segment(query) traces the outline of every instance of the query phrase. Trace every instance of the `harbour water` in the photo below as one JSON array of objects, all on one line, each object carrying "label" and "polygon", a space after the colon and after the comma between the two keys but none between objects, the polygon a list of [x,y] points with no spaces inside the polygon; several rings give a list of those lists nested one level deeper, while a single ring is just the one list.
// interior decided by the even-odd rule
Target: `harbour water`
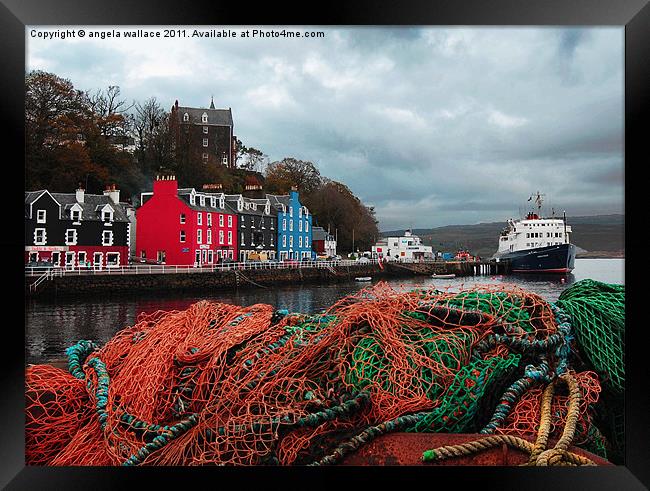
[{"label": "harbour water", "polygon": [[[166,294],[158,292],[148,296],[128,297],[72,299],[43,301],[35,299],[26,302],[25,363],[44,363],[50,360],[63,357],[66,348],[81,339],[89,339],[99,344],[107,342],[117,331],[134,324],[138,315],[142,312],[181,310],[200,300],[208,300],[241,305],[265,303],[294,312],[313,313],[322,311],[341,298],[369,286],[370,282],[351,282],[325,285],[301,285],[259,289],[248,288],[235,291],[207,292],[203,295],[191,294]],[[537,293],[550,302],[556,301],[562,291],[577,281],[588,278],[608,283],[624,284],[624,259],[578,259],[575,263],[575,271],[566,275],[522,275],[461,277],[450,279],[437,279],[425,277],[403,278],[387,281],[394,288],[401,291],[424,287],[442,289],[449,288],[453,291],[478,284],[512,284]]]}]

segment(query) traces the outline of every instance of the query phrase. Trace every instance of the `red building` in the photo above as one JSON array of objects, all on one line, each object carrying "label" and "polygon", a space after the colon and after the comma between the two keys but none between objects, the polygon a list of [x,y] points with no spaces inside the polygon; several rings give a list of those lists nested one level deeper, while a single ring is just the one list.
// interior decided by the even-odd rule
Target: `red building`
[{"label": "red building", "polygon": [[163,263],[169,265],[208,265],[218,263],[222,258],[237,259],[237,231],[238,227],[237,214],[226,204],[224,193],[197,192],[194,188],[179,189],[175,177],[161,177],[154,182],[153,192],[142,193],[141,206],[136,213],[136,241],[137,257],[143,262]]}]

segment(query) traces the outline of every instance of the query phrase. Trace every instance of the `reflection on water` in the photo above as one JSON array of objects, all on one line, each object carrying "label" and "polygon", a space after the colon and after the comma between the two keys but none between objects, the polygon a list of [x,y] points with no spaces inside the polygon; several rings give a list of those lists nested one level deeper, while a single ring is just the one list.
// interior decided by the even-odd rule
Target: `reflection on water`
[{"label": "reflection on water", "polygon": [[[352,282],[340,284],[318,285],[302,285],[214,292],[206,291],[204,295],[175,293],[136,296],[127,298],[91,298],[87,300],[29,301],[26,306],[26,363],[39,363],[64,356],[64,349],[80,339],[89,339],[101,344],[105,343],[120,329],[134,324],[140,312],[181,310],[198,301],[205,299],[238,305],[249,305],[257,303],[267,303],[277,308],[297,312],[312,313],[322,311],[341,298],[369,286],[368,282]],[[435,279],[427,277],[418,277],[398,279],[387,281],[394,289],[402,291],[423,287],[454,290],[479,284],[513,284],[530,291],[537,293],[549,301],[555,301],[563,290],[575,282],[587,278],[610,283],[624,284],[624,259],[578,259],[573,274],[563,275],[522,275],[462,277],[451,279]]]}]

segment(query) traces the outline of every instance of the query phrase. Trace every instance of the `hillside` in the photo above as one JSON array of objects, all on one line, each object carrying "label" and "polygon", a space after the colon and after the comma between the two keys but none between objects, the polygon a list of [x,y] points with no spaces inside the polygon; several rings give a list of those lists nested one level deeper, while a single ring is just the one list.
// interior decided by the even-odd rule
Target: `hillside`
[{"label": "hillside", "polygon": [[[625,215],[599,215],[595,216],[567,217],[567,223],[573,227],[572,241],[579,249],[578,257],[623,257],[625,244],[624,227]],[[426,229],[414,229],[413,233],[421,237],[425,245],[431,245],[434,250],[453,252],[461,248],[466,248],[473,254],[486,258],[490,257],[496,250],[498,237],[505,225],[504,221],[471,225],[455,225]],[[398,230],[382,232],[383,237],[403,234],[404,230]]]}]

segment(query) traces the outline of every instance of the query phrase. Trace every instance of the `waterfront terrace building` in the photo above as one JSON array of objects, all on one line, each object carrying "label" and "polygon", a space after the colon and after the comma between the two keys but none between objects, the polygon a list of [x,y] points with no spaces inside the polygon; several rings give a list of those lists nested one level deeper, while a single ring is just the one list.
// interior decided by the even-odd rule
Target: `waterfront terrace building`
[{"label": "waterfront terrace building", "polygon": [[306,259],[312,259],[313,255],[312,250],[312,218],[307,208],[300,203],[298,192],[296,188],[292,188],[289,195],[266,195],[270,201],[277,214],[278,230],[277,243],[278,257],[280,260],[291,259],[297,260]]},{"label": "waterfront terrace building", "polygon": [[103,195],[86,194],[84,189],[78,188],[75,193],[51,193],[46,190],[25,192],[25,263],[48,262],[55,267],[75,268],[79,267],[100,269],[128,264],[129,254],[129,246],[132,230],[123,205],[119,201],[119,192],[114,185],[106,189]]},{"label": "waterfront terrace building", "polygon": [[312,229],[312,248],[315,255],[330,257],[336,256],[336,241],[334,236],[321,227],[315,226]]},{"label": "waterfront terrace building", "polygon": [[248,198],[240,194],[225,195],[226,202],[238,215],[238,232],[237,237],[240,263],[255,260],[274,260],[276,256],[276,241],[277,217],[268,199],[256,199]]},{"label": "waterfront terrace building", "polygon": [[137,257],[141,262],[174,265],[185,265],[202,266],[216,264],[224,258],[237,260],[237,236],[238,216],[227,204],[223,193],[198,192],[193,188],[185,188],[179,189],[177,180],[172,176],[158,178],[153,185],[153,192],[142,193],[141,200],[142,204],[136,213],[137,231],[136,243]]},{"label": "waterfront terrace building", "polygon": [[214,165],[223,165],[229,168],[234,168],[236,160],[236,148],[232,113],[231,109],[219,109],[215,108],[213,99],[209,109],[179,106],[177,99],[171,109],[170,123],[174,139],[174,144],[177,152],[183,149],[189,152],[190,158],[199,159],[204,163]]}]

